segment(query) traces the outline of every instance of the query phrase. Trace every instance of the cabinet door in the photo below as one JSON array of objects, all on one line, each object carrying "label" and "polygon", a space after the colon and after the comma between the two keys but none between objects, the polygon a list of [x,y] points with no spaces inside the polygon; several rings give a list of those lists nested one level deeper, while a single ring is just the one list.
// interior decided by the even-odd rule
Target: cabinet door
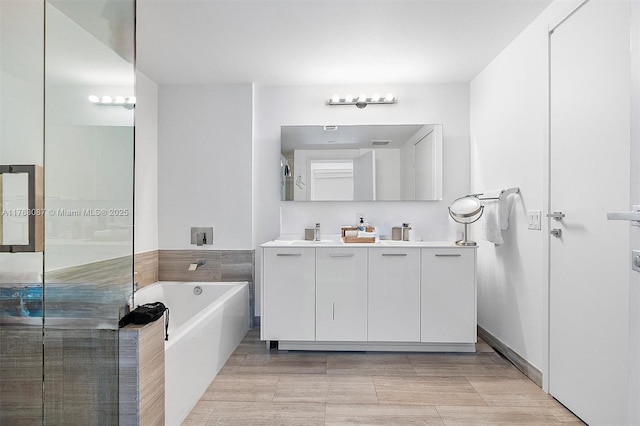
[{"label": "cabinet door", "polygon": [[420,342],[420,248],[371,248],[369,252],[368,313],[368,341],[387,341]]},{"label": "cabinet door", "polygon": [[263,309],[261,317],[262,340],[288,340],[313,341],[315,337],[315,248],[264,248],[263,280]]},{"label": "cabinet door", "polygon": [[475,273],[475,249],[454,248],[438,249],[422,249],[421,298],[421,342],[459,343],[476,343],[476,296]]},{"label": "cabinet door", "polygon": [[316,341],[367,341],[367,248],[317,248],[316,256]]}]

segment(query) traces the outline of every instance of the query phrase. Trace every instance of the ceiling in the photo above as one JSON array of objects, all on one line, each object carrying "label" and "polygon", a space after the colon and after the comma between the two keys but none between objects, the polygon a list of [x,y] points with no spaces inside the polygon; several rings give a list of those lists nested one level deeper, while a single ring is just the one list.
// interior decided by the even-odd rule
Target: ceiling
[{"label": "ceiling", "polygon": [[469,82],[537,16],[552,0],[138,0],[137,25],[137,64],[139,69],[158,84],[219,84],[252,82],[261,85],[298,85],[438,83]]}]

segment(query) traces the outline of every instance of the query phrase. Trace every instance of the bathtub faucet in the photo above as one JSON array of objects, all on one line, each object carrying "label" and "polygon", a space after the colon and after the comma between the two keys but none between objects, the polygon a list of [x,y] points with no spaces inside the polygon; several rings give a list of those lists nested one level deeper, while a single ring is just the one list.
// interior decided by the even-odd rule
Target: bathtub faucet
[{"label": "bathtub faucet", "polygon": [[193,271],[202,266],[206,264],[208,262],[205,260],[200,260],[196,262],[198,263],[192,263],[190,264],[188,269],[189,271]]}]

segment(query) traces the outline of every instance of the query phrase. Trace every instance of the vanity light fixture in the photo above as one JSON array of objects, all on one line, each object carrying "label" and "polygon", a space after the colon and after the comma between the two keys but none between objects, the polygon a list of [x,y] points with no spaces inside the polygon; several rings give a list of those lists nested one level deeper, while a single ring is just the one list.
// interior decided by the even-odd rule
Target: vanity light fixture
[{"label": "vanity light fixture", "polygon": [[364,94],[360,94],[360,95],[354,98],[352,94],[348,94],[344,97],[340,97],[338,94],[334,94],[328,102],[328,105],[354,105],[361,109],[365,107],[370,104],[395,104],[397,101],[396,97],[391,93],[389,93],[383,98],[378,94],[374,94],[370,97]]},{"label": "vanity light fixture", "polygon": [[136,96],[130,96],[125,98],[124,96],[119,96],[112,97],[108,95],[105,95],[101,97],[94,95],[90,95],[88,98],[89,102],[97,105],[112,106],[121,106],[127,109],[134,109],[136,102]]}]

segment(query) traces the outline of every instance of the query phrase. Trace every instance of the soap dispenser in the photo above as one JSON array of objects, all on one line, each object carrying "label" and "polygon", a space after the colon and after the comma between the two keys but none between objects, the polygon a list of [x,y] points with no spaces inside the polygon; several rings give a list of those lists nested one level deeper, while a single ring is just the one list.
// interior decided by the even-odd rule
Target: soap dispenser
[{"label": "soap dispenser", "polygon": [[360,219],[358,225],[357,224],[358,231],[366,231],[366,225],[364,221],[364,217],[362,216],[360,216]]},{"label": "soap dispenser", "polygon": [[402,240],[405,241],[410,241],[410,230],[412,229],[410,225],[410,223],[403,223],[402,226]]}]

